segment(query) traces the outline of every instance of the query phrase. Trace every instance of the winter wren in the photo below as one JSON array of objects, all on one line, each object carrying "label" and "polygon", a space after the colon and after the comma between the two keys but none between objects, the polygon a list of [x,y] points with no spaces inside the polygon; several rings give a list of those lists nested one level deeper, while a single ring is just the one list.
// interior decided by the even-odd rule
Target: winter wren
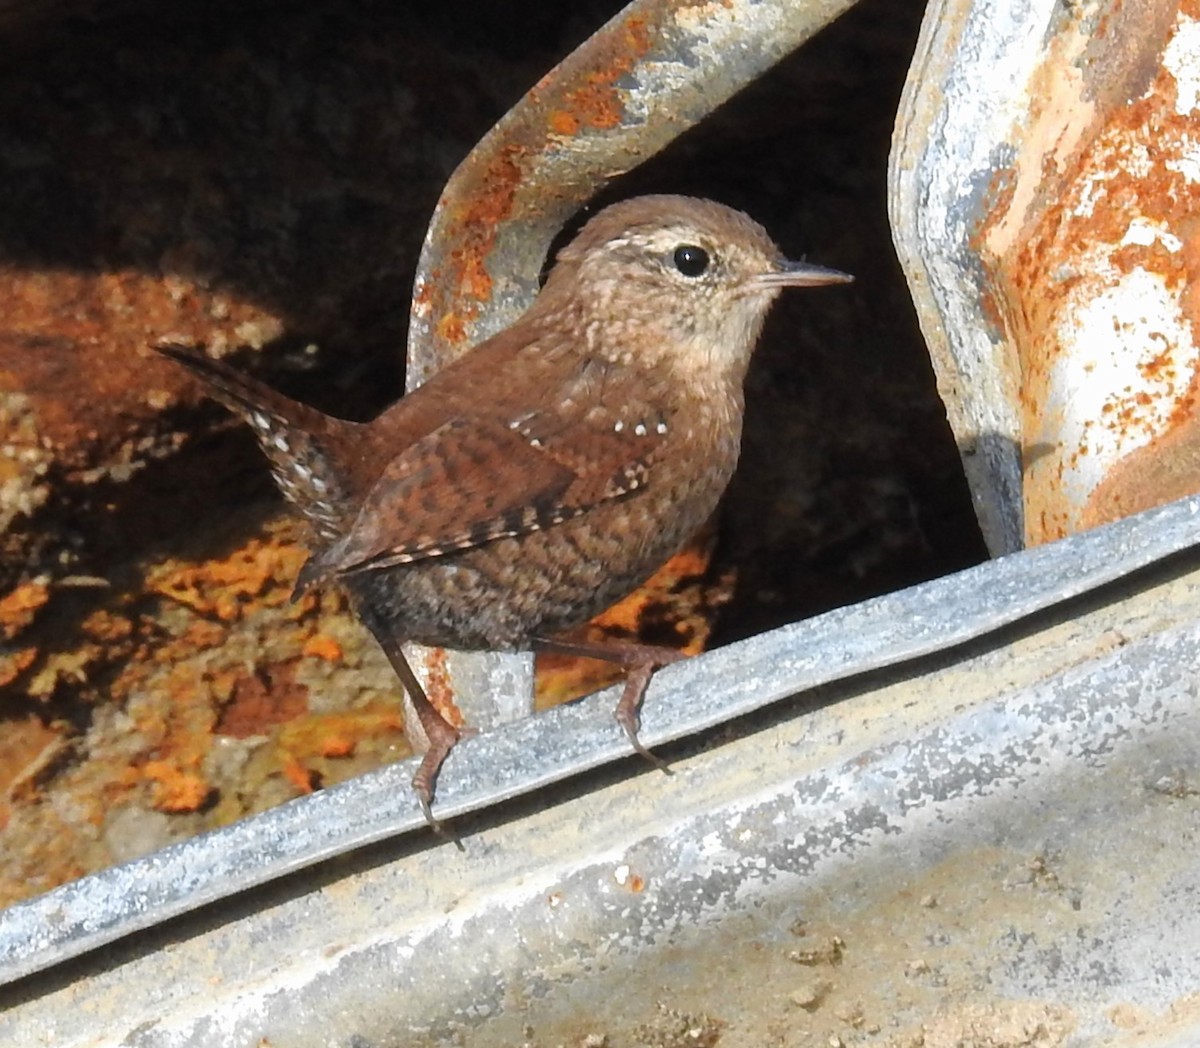
[{"label": "winter wren", "polygon": [[368,424],[338,420],[284,397],[190,347],[158,347],[206,381],[213,396],[247,420],[259,438],[282,492],[305,514],[316,533],[316,545],[297,587],[334,580],[343,584],[408,691],[430,746],[412,783],[428,816],[438,768],[460,735],[427,700],[400,650],[403,640],[461,649],[570,651],[620,662],[629,676],[615,715],[636,749],[639,700],[652,671],[678,654],[650,646],[573,644],[554,640],[631,592],[690,538],[713,512],[737,464],[742,424],[744,374],[769,307],[782,288],[847,282],[849,275],[785,259],[762,227],[742,213],[706,200],[664,195],[629,199],[598,212],[562,252],[535,302],[515,324],[458,358]]}]

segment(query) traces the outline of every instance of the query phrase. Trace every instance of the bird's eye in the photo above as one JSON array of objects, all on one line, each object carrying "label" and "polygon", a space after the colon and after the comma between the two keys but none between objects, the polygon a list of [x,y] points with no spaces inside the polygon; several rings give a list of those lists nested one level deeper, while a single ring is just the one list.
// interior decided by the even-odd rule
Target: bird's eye
[{"label": "bird's eye", "polygon": [[673,262],[677,270],[683,275],[689,277],[697,277],[703,274],[709,266],[710,260],[709,253],[697,245],[681,245],[676,248],[673,255]]}]

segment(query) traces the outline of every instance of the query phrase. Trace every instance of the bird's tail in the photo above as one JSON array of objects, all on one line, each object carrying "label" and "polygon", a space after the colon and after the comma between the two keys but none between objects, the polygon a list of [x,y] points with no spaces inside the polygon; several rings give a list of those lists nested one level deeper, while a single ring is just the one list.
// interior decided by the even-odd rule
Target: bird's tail
[{"label": "bird's tail", "polygon": [[283,494],[306,515],[322,538],[331,541],[343,534],[353,516],[353,499],[344,486],[349,476],[337,458],[337,444],[351,439],[359,424],[337,419],[290,399],[221,362],[211,359],[198,347],[163,342],[154,348],[182,365],[206,384],[208,394],[249,423],[270,463],[276,481]]}]

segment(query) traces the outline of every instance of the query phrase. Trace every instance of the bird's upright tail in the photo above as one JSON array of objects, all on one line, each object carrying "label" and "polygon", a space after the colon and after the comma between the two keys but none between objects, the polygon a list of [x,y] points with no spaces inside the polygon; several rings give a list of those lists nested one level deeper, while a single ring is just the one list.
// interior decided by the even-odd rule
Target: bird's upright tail
[{"label": "bird's upright tail", "polygon": [[337,444],[351,438],[358,423],[337,419],[292,400],[223,363],[209,358],[200,348],[164,342],[153,347],[180,364],[205,383],[208,394],[249,423],[268,459],[280,491],[307,516],[322,539],[331,541],[343,534],[353,517],[355,500],[345,488],[349,475],[338,460]]}]

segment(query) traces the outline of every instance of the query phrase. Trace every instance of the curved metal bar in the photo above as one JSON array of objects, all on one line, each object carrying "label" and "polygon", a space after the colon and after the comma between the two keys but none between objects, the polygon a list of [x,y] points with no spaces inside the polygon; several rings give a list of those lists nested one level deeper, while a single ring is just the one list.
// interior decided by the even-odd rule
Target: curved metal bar
[{"label": "curved metal bar", "polygon": [[[761,635],[662,670],[651,684],[644,709],[642,739],[652,746],[699,732],[806,690],[943,650],[989,633],[1120,578],[1200,542],[1200,496],[1055,543]],[[371,843],[425,827],[423,817],[407,783],[417,764],[408,760],[61,887],[0,912],[0,986],[191,910]],[[576,704],[547,711],[464,741],[451,755],[441,776],[437,814],[443,818],[478,810],[629,756],[628,744],[611,717],[615,688]]]},{"label": "curved metal bar", "polygon": [[1020,89],[1028,79],[1029,41],[1043,32],[1056,0],[999,5],[968,0],[934,0],[927,8],[899,107],[889,164],[888,207],[894,239],[960,452],[984,537],[994,556],[1020,550],[1024,544],[1018,374],[1004,328],[987,309],[988,288],[974,236],[992,193],[997,166],[1024,115],[1025,96]]},{"label": "curved metal bar", "polygon": [[719,4],[697,4],[680,0],[635,0],[547,75],[486,135],[451,177],[437,205],[418,266],[409,334],[409,383],[414,387],[440,364],[509,325],[532,300],[549,245],[564,223],[605,184],[648,159],[854,4],[857,0],[727,0]]}]

